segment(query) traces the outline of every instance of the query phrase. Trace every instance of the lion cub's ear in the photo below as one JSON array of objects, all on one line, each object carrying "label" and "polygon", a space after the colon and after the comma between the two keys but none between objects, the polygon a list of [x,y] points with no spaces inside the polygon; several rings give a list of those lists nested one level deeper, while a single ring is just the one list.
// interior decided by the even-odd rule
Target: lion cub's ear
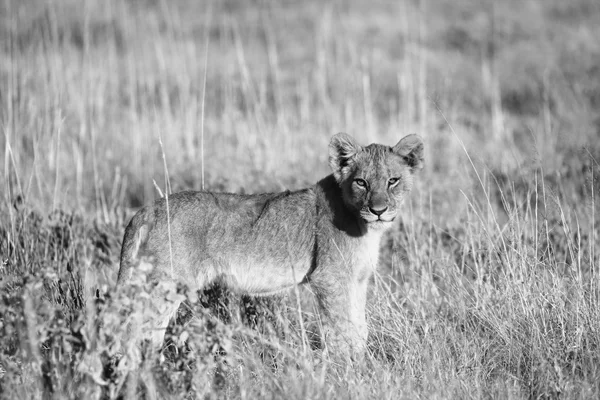
[{"label": "lion cub's ear", "polygon": [[329,146],[329,163],[335,178],[339,183],[348,172],[353,162],[354,156],[362,150],[362,147],[356,143],[354,139],[346,133],[340,132],[332,137]]},{"label": "lion cub's ear", "polygon": [[412,134],[404,137],[392,148],[393,152],[403,157],[409,166],[413,169],[421,169],[423,166],[423,160],[424,144],[422,138],[416,134]]}]

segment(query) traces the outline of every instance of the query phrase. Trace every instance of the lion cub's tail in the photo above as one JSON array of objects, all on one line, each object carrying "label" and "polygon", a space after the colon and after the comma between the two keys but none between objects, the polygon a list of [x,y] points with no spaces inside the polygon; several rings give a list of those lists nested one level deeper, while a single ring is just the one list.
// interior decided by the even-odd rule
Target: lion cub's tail
[{"label": "lion cub's tail", "polygon": [[152,220],[153,213],[150,207],[144,207],[134,215],[125,230],[122,246],[120,260],[120,267],[117,280],[117,286],[121,286],[125,282],[131,279],[132,273],[138,259],[140,249],[147,241],[149,232],[152,226]]}]

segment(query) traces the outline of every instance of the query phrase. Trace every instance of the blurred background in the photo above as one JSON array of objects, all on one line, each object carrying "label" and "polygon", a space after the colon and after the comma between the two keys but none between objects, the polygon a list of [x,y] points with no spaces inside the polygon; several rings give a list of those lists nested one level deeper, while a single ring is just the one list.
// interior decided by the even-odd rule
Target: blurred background
[{"label": "blurred background", "polygon": [[[155,360],[147,359],[145,371],[177,398],[313,398],[599,398],[600,388],[600,201],[600,1],[592,0],[235,1],[231,0],[0,0],[0,338],[0,392],[16,398],[107,398],[119,391],[113,376],[128,372],[104,369],[117,355],[115,334],[140,296],[114,293],[123,228],[134,211],[167,190],[200,189],[249,193],[305,188],[328,174],[327,147],[331,135],[344,130],[362,143],[395,144],[404,134],[417,133],[425,139],[426,161],[399,222],[384,241],[367,308],[369,331],[367,363],[338,372],[306,350],[301,319],[316,322],[309,304],[298,310],[294,295],[242,304],[248,320],[218,324],[199,307],[195,324],[173,323],[166,346],[167,361],[159,365],[170,383],[156,375]],[[309,289],[300,289],[302,303],[311,300]],[[216,363],[230,372],[213,374]]]},{"label": "blurred background", "polygon": [[245,192],[273,191],[305,187],[328,173],[327,146],[330,135],[344,130],[364,143],[379,142],[391,145],[407,133],[418,133],[426,139],[427,166],[423,175],[427,190],[419,196],[446,200],[436,205],[438,215],[454,209],[461,196],[457,188],[468,190],[473,186],[473,168],[465,155],[465,148],[476,165],[504,180],[529,179],[533,170],[548,176],[583,173],[591,158],[600,159],[600,3],[594,0],[520,0],[499,2],[473,0],[367,1],[155,1],[5,0],[0,6],[0,134],[3,192],[9,203],[18,194],[45,210],[64,207],[105,214],[114,207],[137,207],[157,197],[155,183],[165,189],[164,153],[172,189],[201,188],[203,175],[206,189]]}]

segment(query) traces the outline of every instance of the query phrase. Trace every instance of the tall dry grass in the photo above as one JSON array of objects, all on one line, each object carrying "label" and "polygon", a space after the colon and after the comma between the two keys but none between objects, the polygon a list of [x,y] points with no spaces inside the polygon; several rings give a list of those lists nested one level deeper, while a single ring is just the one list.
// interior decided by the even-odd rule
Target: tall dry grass
[{"label": "tall dry grass", "polygon": [[[593,1],[533,1],[483,5],[469,1],[289,3],[82,1],[45,2],[5,0],[0,7],[0,101],[2,184],[0,255],[0,393],[3,398],[63,398],[137,396],[136,390],[156,391],[164,397],[305,398],[479,398],[598,397],[598,347],[599,190],[598,104],[600,84],[599,6]],[[275,300],[254,301],[213,290],[183,311],[170,329],[162,363],[148,358],[137,373],[140,389],[123,379],[133,366],[114,362],[117,354],[135,349],[119,347],[119,327],[139,309],[145,283],[141,282],[120,294],[113,292],[123,228],[134,208],[156,197],[155,182],[165,191],[167,177],[173,191],[189,188],[251,192],[301,188],[327,174],[326,148],[330,135],[343,129],[364,142],[394,143],[406,133],[417,132],[427,140],[427,162],[401,222],[383,245],[381,264],[369,297],[369,351],[362,365],[331,365],[304,344],[318,328],[307,289]],[[301,298],[301,317],[295,295]]]}]

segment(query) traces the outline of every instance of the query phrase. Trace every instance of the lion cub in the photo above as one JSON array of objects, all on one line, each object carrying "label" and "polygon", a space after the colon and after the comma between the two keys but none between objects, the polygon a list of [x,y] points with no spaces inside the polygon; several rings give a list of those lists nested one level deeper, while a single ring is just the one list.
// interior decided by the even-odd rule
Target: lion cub
[{"label": "lion cub", "polygon": [[[377,144],[362,147],[348,134],[339,133],[332,137],[329,147],[329,163],[333,173],[309,188],[300,191],[251,195],[189,191],[172,194],[167,199],[162,198],[143,208],[132,218],[124,234],[117,286],[124,286],[143,263],[151,282],[185,283],[194,292],[217,280],[224,283],[232,290],[252,295],[268,295],[305,283],[310,285],[317,298],[323,323],[325,344],[337,353],[350,354],[364,350],[368,333],[365,315],[367,284],[377,264],[381,237],[401,211],[400,206],[413,185],[413,175],[423,164],[423,140],[417,135],[406,136],[393,147]],[[162,292],[149,298],[151,312],[145,314],[142,332],[157,350],[161,347],[169,320],[177,311],[180,301]]]}]

